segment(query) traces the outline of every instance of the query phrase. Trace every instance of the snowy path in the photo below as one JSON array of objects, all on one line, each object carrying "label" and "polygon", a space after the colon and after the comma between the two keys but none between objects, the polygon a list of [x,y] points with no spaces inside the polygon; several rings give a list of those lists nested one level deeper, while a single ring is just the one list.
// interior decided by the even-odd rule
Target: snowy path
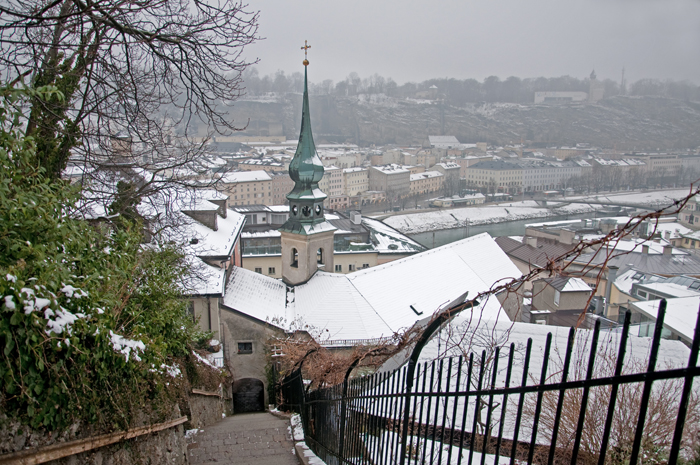
[{"label": "snowy path", "polygon": [[190,465],[219,464],[249,465],[256,464],[283,465],[298,465],[299,463],[294,451],[294,444],[289,436],[289,421],[280,419],[267,412],[234,415],[206,428],[188,440],[188,457]]}]

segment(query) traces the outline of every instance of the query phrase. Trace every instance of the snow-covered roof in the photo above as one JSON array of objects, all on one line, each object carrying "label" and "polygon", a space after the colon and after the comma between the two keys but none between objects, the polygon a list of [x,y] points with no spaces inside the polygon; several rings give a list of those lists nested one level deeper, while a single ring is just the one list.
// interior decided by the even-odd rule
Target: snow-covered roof
[{"label": "snow-covered roof", "polygon": [[262,170],[255,170],[253,171],[244,171],[230,172],[225,175],[221,178],[221,182],[226,184],[233,183],[260,181],[271,180],[270,175],[266,171]]},{"label": "snow-covered roof", "polygon": [[[640,238],[633,238],[629,240],[622,240],[606,244],[606,247],[610,249],[615,249],[615,252],[626,252],[643,253],[645,246],[648,246],[648,255],[654,255],[663,254],[665,246],[670,245],[666,240],[662,239],[658,242],[650,241]],[[689,255],[689,253],[679,248],[672,248],[672,255]]]},{"label": "snow-covered roof", "polygon": [[260,320],[272,322],[276,318],[286,318],[286,286],[282,281],[238,267],[234,267],[226,285],[226,291],[223,301],[225,306],[251,316]]},{"label": "snow-covered roof", "polygon": [[490,288],[496,283],[521,276],[521,273],[486,232],[478,235],[402,259],[346,275],[356,288],[372,305],[381,316],[394,331],[411,326],[418,320],[415,310],[424,315],[430,315],[468,290],[471,297]]},{"label": "snow-covered roof", "polygon": [[591,287],[587,284],[580,278],[569,278],[564,286],[561,290],[561,292],[571,292],[592,291]]},{"label": "snow-covered roof", "polygon": [[[693,231],[695,232],[683,233],[682,232],[682,237],[685,238],[696,240],[700,240],[700,231]],[[674,238],[672,234],[671,238]]]},{"label": "snow-covered roof", "polygon": [[362,218],[362,224],[369,229],[372,237],[372,241],[377,251],[383,254],[402,254],[419,252],[425,250],[425,247],[413,240],[385,224],[380,221],[368,218]]},{"label": "snow-covered roof", "polygon": [[[487,290],[498,281],[503,282],[522,275],[486,232],[460,241],[371,268],[344,275],[318,271],[307,283],[295,287],[292,296],[283,282],[236,267],[228,282],[224,302],[226,306],[264,321],[291,322],[302,322],[324,332],[330,339],[368,339],[391,336],[395,332],[431,315],[468,292],[470,297]],[[479,310],[490,318],[507,318],[496,298],[490,298]]]},{"label": "snow-covered roof", "polygon": [[619,274],[615,280],[614,285],[621,291],[629,295],[631,295],[632,288],[635,283],[638,283],[648,275],[646,275],[634,269],[629,269],[623,273]]},{"label": "snow-covered roof", "polygon": [[387,174],[400,173],[408,173],[409,171],[402,166],[401,165],[391,164],[392,165],[376,166],[375,166],[370,167],[376,170]]},{"label": "snow-covered roof", "polygon": [[444,176],[442,172],[436,171],[426,171],[424,172],[410,175],[410,180],[412,181],[416,181],[422,179],[439,177]]},{"label": "snow-covered roof", "polygon": [[661,233],[665,239],[674,239],[688,236],[693,234],[692,230],[684,226],[679,223],[674,222],[664,223],[660,222],[656,226],[652,223],[650,226],[649,233],[654,230],[654,226],[657,233]]},{"label": "snow-covered roof", "polygon": [[561,292],[589,292],[593,289],[587,285],[582,279],[578,278],[571,277],[557,276],[559,277],[549,278],[545,279],[546,282],[554,288]]},{"label": "snow-covered roof", "polygon": [[214,295],[223,295],[225,288],[225,279],[226,271],[222,268],[209,265],[193,256],[189,255],[185,257],[188,263],[190,273],[183,277],[182,287],[185,294],[189,296]]},{"label": "snow-covered roof", "polygon": [[650,283],[641,284],[644,289],[655,291],[665,296],[672,296],[678,298],[696,296],[700,296],[700,292],[690,289],[686,286],[670,282],[654,282]]},{"label": "snow-covered roof", "polygon": [[444,162],[442,163],[438,163],[434,166],[439,166],[445,169],[460,169],[461,167],[459,164],[451,162]]},{"label": "snow-covered roof", "polygon": [[274,229],[266,229],[268,230],[256,231],[244,231],[241,235],[243,239],[261,238],[265,238],[280,237],[281,234],[278,230]]},{"label": "snow-covered roof", "polygon": [[[693,296],[691,297],[686,297],[667,299],[667,305],[666,314],[664,318],[664,326],[679,334],[688,340],[692,341],[694,334],[697,318],[698,308],[700,308],[700,296]],[[634,302],[632,305],[646,316],[655,320],[658,315],[658,311],[660,300]]]},{"label": "snow-covered roof", "polygon": [[204,225],[196,221],[190,221],[189,224],[183,226],[182,233],[187,238],[191,240],[196,238],[196,244],[191,243],[188,247],[195,255],[200,257],[213,256],[227,256],[231,254],[237,238],[243,227],[245,220],[245,215],[229,210],[225,219],[217,215],[217,230],[215,231]]},{"label": "snow-covered roof", "polygon": [[354,286],[352,282],[345,275],[319,272],[308,282],[294,288],[294,306],[288,306],[288,314],[290,318],[312,325],[318,334],[319,330],[321,339],[368,339],[384,336],[391,336],[394,332],[377,311]]},{"label": "snow-covered roof", "polygon": [[272,158],[265,158],[261,159],[252,159],[246,160],[240,163],[240,164],[249,165],[253,165],[276,166],[283,166],[283,164],[279,162]]}]

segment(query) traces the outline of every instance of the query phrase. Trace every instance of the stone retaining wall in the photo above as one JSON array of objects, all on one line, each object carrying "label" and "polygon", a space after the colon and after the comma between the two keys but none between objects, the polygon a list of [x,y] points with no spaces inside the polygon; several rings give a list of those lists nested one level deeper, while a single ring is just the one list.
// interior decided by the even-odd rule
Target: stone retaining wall
[{"label": "stone retaining wall", "polygon": [[196,393],[192,393],[189,398],[190,414],[190,421],[186,424],[189,429],[202,428],[220,421],[224,412],[223,400],[219,396],[204,395]]}]

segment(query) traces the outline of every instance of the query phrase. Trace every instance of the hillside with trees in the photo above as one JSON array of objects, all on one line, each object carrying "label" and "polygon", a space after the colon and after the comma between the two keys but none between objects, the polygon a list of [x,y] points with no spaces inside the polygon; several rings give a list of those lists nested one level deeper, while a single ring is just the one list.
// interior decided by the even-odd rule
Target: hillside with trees
[{"label": "hillside with trees", "polygon": [[[700,146],[700,136],[695,129],[700,123],[700,87],[688,82],[658,81],[646,79],[635,82],[627,89],[610,80],[603,80],[606,98],[595,104],[537,105],[532,103],[536,91],[588,91],[590,80],[567,77],[526,79],[512,77],[502,81],[495,77],[489,77],[481,83],[475,80],[442,79],[401,85],[377,75],[363,80],[353,73],[344,81],[334,84],[330,80],[311,85],[314,133],[321,142],[352,142],[360,145],[421,144],[427,135],[443,134],[454,135],[464,143],[482,141],[494,144],[518,143],[527,140],[536,145],[562,145],[586,142],[600,146],[629,150],[682,149]],[[259,77],[253,69],[243,77],[247,95],[230,111],[236,121],[250,121],[244,133],[252,135],[276,135],[273,128],[280,128],[285,136],[292,138],[299,127],[301,73]]]}]

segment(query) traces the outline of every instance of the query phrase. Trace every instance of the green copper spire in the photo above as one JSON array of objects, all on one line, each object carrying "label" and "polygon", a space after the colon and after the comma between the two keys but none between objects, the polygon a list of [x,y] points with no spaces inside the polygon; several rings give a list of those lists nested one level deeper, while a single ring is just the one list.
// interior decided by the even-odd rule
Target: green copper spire
[{"label": "green copper spire", "polygon": [[318,182],[321,180],[324,173],[324,167],[317,153],[313,139],[310,120],[307,80],[307,68],[305,65],[305,71],[301,129],[297,149],[293,159],[290,164],[289,169],[290,178],[295,182],[295,187],[287,197],[290,201],[311,195],[318,195],[322,196],[321,201],[327,197],[318,188]]},{"label": "green copper spire", "polygon": [[[295,185],[291,192],[286,196],[290,205],[290,217],[280,230],[308,234],[312,231],[308,227],[325,222],[323,207],[323,201],[328,197],[319,189],[318,184],[324,173],[324,167],[317,153],[313,139],[311,128],[308,93],[307,74],[308,61],[306,57],[303,63],[305,68],[301,129],[297,149],[289,167],[289,174]],[[306,53],[310,46],[306,44],[302,48]]]}]

